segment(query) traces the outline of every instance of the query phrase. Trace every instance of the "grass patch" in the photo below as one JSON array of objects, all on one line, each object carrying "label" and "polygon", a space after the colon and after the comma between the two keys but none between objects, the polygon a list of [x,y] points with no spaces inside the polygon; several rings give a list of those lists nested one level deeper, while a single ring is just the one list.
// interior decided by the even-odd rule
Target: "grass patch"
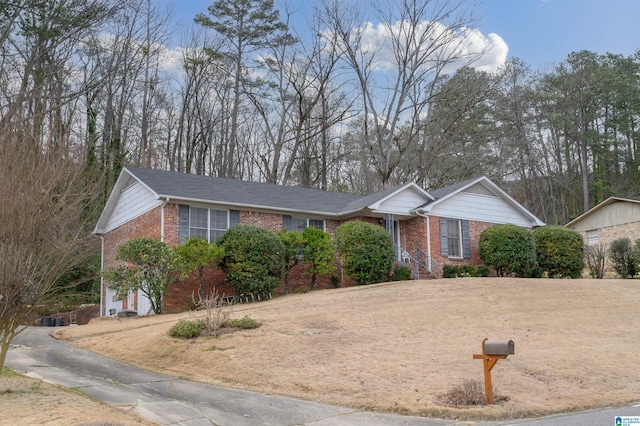
[{"label": "grass patch", "polygon": [[223,324],[223,327],[232,328],[251,329],[255,329],[261,327],[261,323],[251,318],[247,314],[242,318],[230,319]]},{"label": "grass patch", "polygon": [[2,374],[1,377],[5,378],[18,377],[23,376],[18,373],[17,373],[13,370],[5,366],[2,370]]}]

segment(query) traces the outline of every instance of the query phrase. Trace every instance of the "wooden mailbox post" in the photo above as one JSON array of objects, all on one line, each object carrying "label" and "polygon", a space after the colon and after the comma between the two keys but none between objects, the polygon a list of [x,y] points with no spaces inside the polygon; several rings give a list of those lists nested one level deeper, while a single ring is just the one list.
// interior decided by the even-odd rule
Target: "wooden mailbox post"
[{"label": "wooden mailbox post", "polygon": [[481,359],[483,363],[486,399],[488,404],[493,404],[493,393],[491,375],[491,371],[499,359],[504,359],[515,353],[513,340],[490,340],[486,337],[482,342],[482,354],[474,354],[472,359]]}]

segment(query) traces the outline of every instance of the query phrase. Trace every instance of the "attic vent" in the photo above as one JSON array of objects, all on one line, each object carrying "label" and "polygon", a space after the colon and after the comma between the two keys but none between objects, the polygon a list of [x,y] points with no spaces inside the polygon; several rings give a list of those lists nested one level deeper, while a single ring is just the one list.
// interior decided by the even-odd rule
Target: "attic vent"
[{"label": "attic vent", "polygon": [[131,187],[137,182],[134,178],[130,177],[129,177],[122,190],[122,192],[124,192]]}]

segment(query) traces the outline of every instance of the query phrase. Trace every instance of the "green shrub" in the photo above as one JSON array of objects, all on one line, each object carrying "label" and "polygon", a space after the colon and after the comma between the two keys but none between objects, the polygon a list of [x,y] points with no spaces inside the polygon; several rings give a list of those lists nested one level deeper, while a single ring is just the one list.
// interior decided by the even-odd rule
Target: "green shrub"
[{"label": "green shrub", "polygon": [[194,338],[200,336],[205,329],[204,324],[202,320],[193,320],[181,319],[169,329],[169,336],[176,338]]},{"label": "green shrub", "polygon": [[229,328],[236,327],[244,329],[254,329],[260,327],[261,323],[251,318],[247,314],[243,318],[229,319],[224,323],[223,327]]},{"label": "green shrub", "polygon": [[617,274],[623,278],[634,277],[638,272],[638,264],[640,249],[640,240],[636,241],[635,247],[632,247],[631,241],[628,237],[613,240],[609,247],[609,256],[613,267]]},{"label": "green shrub", "polygon": [[524,228],[511,224],[496,225],[486,229],[480,234],[479,249],[480,258],[486,265],[491,266],[495,269],[498,276],[502,276],[514,273],[518,276],[523,277],[527,276],[528,272],[536,265],[536,254],[535,243],[531,232]]},{"label": "green shrub", "polygon": [[393,273],[392,280],[393,281],[402,281],[411,280],[412,278],[412,272],[410,267],[402,265],[404,266],[396,266]]},{"label": "green shrub", "polygon": [[395,261],[395,255],[390,234],[382,227],[360,221],[351,221],[340,225],[335,232],[335,240],[343,261],[343,266],[346,273],[357,281],[360,285],[381,282],[388,277]]},{"label": "green shrub", "polygon": [[286,251],[282,240],[276,235],[264,229],[252,226],[238,225],[227,230],[218,241],[218,245],[224,249],[224,255],[221,260],[220,265],[226,274],[225,278],[236,290],[236,294],[253,294],[265,296],[279,285],[286,268]]},{"label": "green shrub", "polygon": [[311,284],[310,288],[314,289],[317,278],[317,275],[322,275],[331,274],[336,271],[335,258],[335,248],[330,235],[322,230],[312,227],[308,227],[304,229],[302,236],[304,243],[303,253],[304,255],[304,263],[308,266],[304,274],[311,275]]},{"label": "green shrub", "polygon": [[547,273],[549,277],[563,277],[580,278],[584,267],[584,246],[581,234],[574,230],[560,226],[542,226],[533,231],[535,245],[538,265]]},{"label": "green shrub", "polygon": [[485,265],[479,265],[477,268],[477,276],[480,277],[488,277],[490,272],[489,268]]},{"label": "green shrub", "polygon": [[458,276],[461,277],[476,277],[477,275],[477,267],[473,265],[461,265],[458,272]]},{"label": "green shrub", "polygon": [[443,279],[444,278],[456,278],[458,269],[457,265],[450,265],[446,264],[448,265],[443,265],[442,272]]},{"label": "green shrub", "polygon": [[539,266],[535,266],[527,273],[526,277],[531,278],[542,278],[544,275],[544,270]]}]

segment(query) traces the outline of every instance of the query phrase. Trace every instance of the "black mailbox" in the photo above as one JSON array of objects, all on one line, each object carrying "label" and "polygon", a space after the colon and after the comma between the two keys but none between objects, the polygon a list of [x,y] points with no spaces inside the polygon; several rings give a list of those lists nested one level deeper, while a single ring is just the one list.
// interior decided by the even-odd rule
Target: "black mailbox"
[{"label": "black mailbox", "polygon": [[489,355],[515,355],[515,348],[513,340],[486,340],[484,343],[484,354]]}]

